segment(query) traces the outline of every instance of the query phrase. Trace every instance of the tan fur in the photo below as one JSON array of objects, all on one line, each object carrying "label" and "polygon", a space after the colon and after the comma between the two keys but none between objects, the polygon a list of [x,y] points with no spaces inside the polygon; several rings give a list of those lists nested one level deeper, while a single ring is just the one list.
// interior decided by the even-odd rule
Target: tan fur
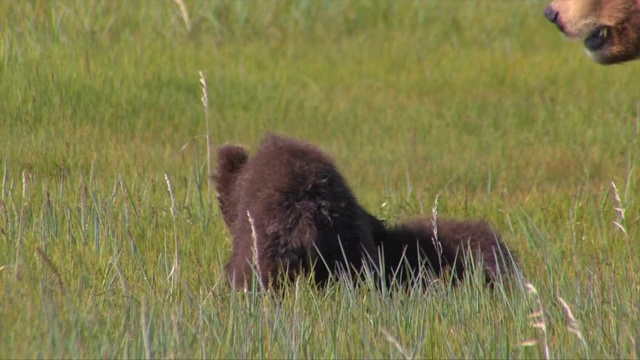
[{"label": "tan fur", "polygon": [[597,62],[603,64],[615,64],[640,58],[640,0],[553,0],[545,10],[545,16],[556,25],[568,38],[583,41],[588,54]]}]

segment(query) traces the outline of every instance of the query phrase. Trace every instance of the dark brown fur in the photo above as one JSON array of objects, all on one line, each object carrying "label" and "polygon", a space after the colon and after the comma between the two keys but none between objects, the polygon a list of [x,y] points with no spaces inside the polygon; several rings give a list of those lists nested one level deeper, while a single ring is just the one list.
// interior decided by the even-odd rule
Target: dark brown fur
[{"label": "dark brown fur", "polygon": [[461,280],[468,272],[468,266],[477,266],[476,270],[480,271],[484,274],[486,283],[490,284],[507,277],[513,271],[512,266],[515,261],[514,256],[503,241],[501,237],[486,221],[478,220],[467,220],[437,219],[435,230],[432,219],[420,218],[391,227],[382,243],[387,274],[398,282],[411,283],[422,270],[432,271],[438,276],[442,276],[447,269],[451,269],[454,281]]},{"label": "dark brown fur", "polygon": [[[481,265],[488,283],[509,272],[512,259],[509,251],[499,235],[485,221],[461,221],[438,219],[436,236],[431,219],[418,219],[387,228],[384,224],[361,207],[331,158],[313,145],[290,138],[269,134],[264,137],[254,156],[249,157],[245,149],[234,145],[222,146],[218,151],[217,173],[214,178],[220,206],[224,220],[233,237],[233,248],[231,258],[225,269],[230,282],[237,288],[249,287],[255,270],[259,271],[262,284],[268,286],[280,280],[290,280],[302,273],[314,275],[316,283],[323,284],[330,275],[349,269],[356,275],[370,259],[377,271],[381,270],[378,254],[382,253],[386,279],[410,284],[420,268],[429,269],[440,276],[447,268],[451,268],[457,280],[466,275],[470,259]],[[252,268],[254,253],[254,243],[248,212],[253,220],[257,250],[257,269]]]},{"label": "dark brown fur", "polygon": [[248,212],[253,220],[257,249],[257,263],[262,283],[266,286],[283,279],[292,279],[300,273],[313,273],[318,284],[324,283],[330,274],[343,270],[359,270],[368,259],[376,254],[375,233],[383,225],[360,206],[330,157],[312,145],[286,137],[269,134],[264,137],[255,155],[247,159],[246,152],[241,147],[230,145],[221,147],[218,152],[218,167],[215,181],[221,210],[225,221],[233,237],[232,257],[225,270],[231,282],[237,287],[247,287],[252,280],[253,238]]}]

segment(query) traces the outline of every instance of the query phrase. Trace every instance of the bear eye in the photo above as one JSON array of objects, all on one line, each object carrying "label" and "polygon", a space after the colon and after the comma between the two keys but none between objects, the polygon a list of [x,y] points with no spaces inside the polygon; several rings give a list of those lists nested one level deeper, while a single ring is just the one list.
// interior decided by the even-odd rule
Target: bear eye
[{"label": "bear eye", "polygon": [[610,39],[610,30],[608,26],[604,26],[597,29],[587,37],[584,41],[584,46],[591,51],[597,51],[603,48]]}]

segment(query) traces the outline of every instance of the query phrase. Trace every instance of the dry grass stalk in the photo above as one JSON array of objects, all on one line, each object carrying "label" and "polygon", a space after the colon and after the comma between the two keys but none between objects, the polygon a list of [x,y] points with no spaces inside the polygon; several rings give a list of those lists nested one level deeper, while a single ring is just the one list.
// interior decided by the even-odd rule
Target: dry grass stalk
[{"label": "dry grass stalk", "polygon": [[114,187],[112,194],[112,200],[113,204],[116,204],[118,197],[118,196],[120,189],[120,180],[121,176],[119,175],[115,182]]},{"label": "dry grass stalk", "polygon": [[29,175],[28,173],[25,169],[22,174],[23,182],[22,196],[23,200],[23,205],[25,205],[28,203],[29,191]]},{"label": "dry grass stalk", "polygon": [[15,262],[14,273],[16,280],[20,280],[20,274],[19,270],[20,258],[22,246],[22,240],[24,236],[24,224],[26,216],[26,211],[27,211],[24,205],[21,211],[19,223],[17,243],[16,246],[16,258]]},{"label": "dry grass stalk", "polygon": [[23,203],[22,204],[22,208],[20,214],[19,226],[17,242],[16,247],[16,257],[14,271],[14,275],[17,281],[20,279],[20,274],[19,270],[20,258],[22,247],[22,241],[24,234],[24,230],[27,207],[29,200],[29,174],[25,169],[22,174],[23,183],[22,194]]},{"label": "dry grass stalk", "polygon": [[252,261],[255,267],[260,286],[264,286],[261,281],[262,277],[262,274],[258,258],[258,253],[257,234],[255,229],[254,220],[249,211],[247,209],[247,215],[250,225],[252,232],[251,236],[253,241],[252,250],[253,254],[252,257]]},{"label": "dry grass stalk", "polygon": [[437,194],[434,202],[434,206],[432,208],[432,215],[431,220],[433,228],[433,232],[434,236],[432,237],[432,241],[438,253],[438,259],[440,268],[442,268],[442,264],[441,260],[443,251],[442,246],[438,239],[437,215],[438,213],[438,197]]},{"label": "dry grass stalk", "polygon": [[171,211],[173,223],[174,241],[174,247],[175,251],[174,258],[174,263],[171,271],[169,276],[172,280],[172,289],[173,291],[176,280],[179,276],[179,269],[180,271],[179,260],[178,237],[176,219],[178,215],[177,212],[177,207],[172,183],[169,175],[166,173],[164,174],[170,196],[171,202]]},{"label": "dry grass stalk", "polygon": [[567,327],[568,331],[576,335],[583,345],[586,350],[587,348],[587,344],[581,331],[579,325],[570,308],[566,301],[562,297],[558,296],[558,299],[563,307],[568,320]]},{"label": "dry grass stalk", "polygon": [[202,93],[201,100],[204,106],[205,118],[206,133],[207,155],[208,189],[208,201],[212,200],[211,199],[211,192],[213,176],[212,171],[211,145],[211,141],[209,121],[209,108],[208,93],[208,89],[205,76],[203,71],[199,71],[200,82],[201,86]]},{"label": "dry grass stalk", "polygon": [[400,342],[391,335],[386,329],[382,328],[379,328],[380,332],[384,335],[388,342],[395,346],[396,348],[400,353],[403,357],[405,359],[414,359],[416,354],[412,354],[400,344]]},{"label": "dry grass stalk", "polygon": [[186,6],[183,0],[174,0],[180,11],[185,24],[185,25],[187,32],[191,31],[192,27],[189,14]]},{"label": "dry grass stalk", "polygon": [[[525,285],[529,294],[535,297],[535,300],[537,305],[537,309],[532,312],[528,317],[531,321],[530,326],[534,328],[540,329],[543,335],[542,342],[540,345],[542,349],[544,359],[549,359],[549,352],[546,321],[544,313],[540,299],[536,289],[531,283],[528,283]],[[529,339],[519,343],[519,346],[524,347],[534,346],[540,343],[538,341],[533,339]]]},{"label": "dry grass stalk", "polygon": [[617,214],[617,219],[612,223],[623,232],[625,236],[628,234],[624,225],[625,221],[625,212],[626,210],[622,203],[621,199],[619,195],[618,190],[614,182],[611,180],[611,186],[613,191],[614,197],[616,204],[615,210]]},{"label": "dry grass stalk", "polygon": [[36,250],[44,264],[48,266],[51,270],[55,277],[61,294],[64,295],[65,293],[65,288],[60,274],[57,268],[40,247],[36,247]]},{"label": "dry grass stalk", "polygon": [[115,269],[120,282],[123,293],[125,297],[129,297],[129,293],[125,278],[121,270],[119,263],[120,257],[123,251],[121,249],[116,255],[114,259],[113,260],[113,266]]}]

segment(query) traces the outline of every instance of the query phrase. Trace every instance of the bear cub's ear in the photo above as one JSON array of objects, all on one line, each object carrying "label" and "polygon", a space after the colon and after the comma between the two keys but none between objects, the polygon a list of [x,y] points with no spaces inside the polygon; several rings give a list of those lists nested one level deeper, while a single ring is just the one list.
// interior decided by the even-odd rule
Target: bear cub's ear
[{"label": "bear cub's ear", "polygon": [[235,188],[240,174],[245,165],[248,161],[249,157],[246,149],[241,146],[235,145],[223,145],[218,149],[217,156],[217,165],[216,172],[213,176],[219,204],[226,225],[230,228],[235,220],[237,213]]}]

